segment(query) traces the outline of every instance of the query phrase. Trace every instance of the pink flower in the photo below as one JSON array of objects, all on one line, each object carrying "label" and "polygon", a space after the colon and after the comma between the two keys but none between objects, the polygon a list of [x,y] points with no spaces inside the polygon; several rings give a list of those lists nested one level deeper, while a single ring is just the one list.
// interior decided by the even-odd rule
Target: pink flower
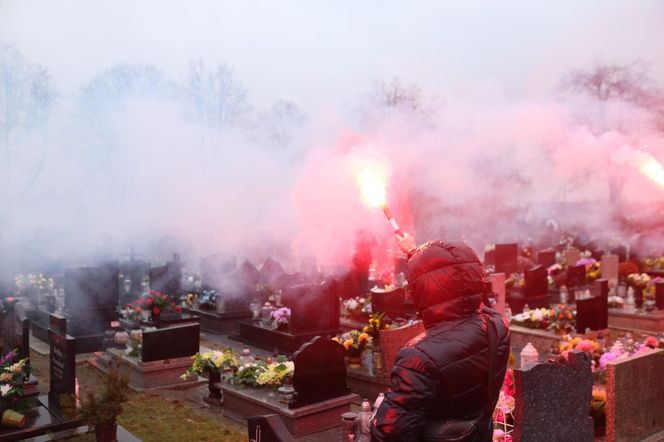
[{"label": "pink flower", "polygon": [[658,342],[657,338],[653,337],[654,336],[650,336],[645,340],[644,344],[648,347],[653,348],[653,349],[658,348],[659,343]]},{"label": "pink flower", "polygon": [[596,346],[594,342],[590,340],[585,339],[581,341],[576,345],[575,349],[589,353],[591,353],[595,350]]}]

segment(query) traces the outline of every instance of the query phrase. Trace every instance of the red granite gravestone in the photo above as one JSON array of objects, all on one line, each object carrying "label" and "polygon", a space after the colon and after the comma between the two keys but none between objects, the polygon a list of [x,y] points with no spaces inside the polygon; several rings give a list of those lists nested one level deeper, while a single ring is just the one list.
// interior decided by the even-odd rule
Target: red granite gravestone
[{"label": "red granite gravestone", "polygon": [[511,243],[509,244],[496,244],[495,249],[495,273],[504,273],[509,275],[518,271],[518,244]]},{"label": "red granite gravestone", "polygon": [[574,350],[569,353],[569,363],[564,364],[552,363],[538,363],[527,368],[514,370],[515,391],[514,430],[512,435],[514,442],[542,442],[561,441],[592,442],[594,436],[593,421],[589,414],[589,407],[592,397],[593,377],[589,356],[584,352]]},{"label": "red granite gravestone", "polygon": [[585,265],[573,265],[567,267],[567,286],[571,288],[576,287],[581,287],[586,285],[586,270]]},{"label": "red granite gravestone", "polygon": [[538,252],[537,257],[537,263],[543,266],[548,269],[552,265],[556,264],[556,254],[555,250],[544,250]]},{"label": "red granite gravestone", "polygon": [[576,321],[576,329],[577,333],[585,333],[586,329],[595,330],[602,330],[608,328],[608,291],[609,293],[608,281],[603,279],[597,279],[593,285],[593,296],[590,298],[576,300],[576,308],[577,312]]},{"label": "red granite gravestone", "polygon": [[548,292],[548,271],[542,266],[540,265],[525,271],[524,276],[524,280],[525,282],[523,290],[525,301],[529,306],[531,308],[549,308],[550,302]]}]

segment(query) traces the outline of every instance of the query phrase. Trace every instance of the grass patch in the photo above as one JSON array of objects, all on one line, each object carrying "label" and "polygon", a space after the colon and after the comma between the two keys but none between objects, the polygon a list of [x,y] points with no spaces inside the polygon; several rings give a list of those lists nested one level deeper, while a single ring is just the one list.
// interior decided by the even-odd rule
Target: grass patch
[{"label": "grass patch", "polygon": [[156,395],[146,395],[142,394],[125,404],[123,413],[119,418],[119,423],[139,438],[146,442],[178,442],[182,441],[221,442],[245,442],[247,438],[246,434],[242,434],[230,429],[226,428],[220,423],[206,416],[196,414],[192,408],[181,403],[168,400]]}]

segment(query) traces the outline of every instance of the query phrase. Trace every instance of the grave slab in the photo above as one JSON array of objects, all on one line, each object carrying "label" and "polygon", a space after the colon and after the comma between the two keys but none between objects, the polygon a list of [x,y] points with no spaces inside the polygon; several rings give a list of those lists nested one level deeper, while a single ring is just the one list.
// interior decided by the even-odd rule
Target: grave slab
[{"label": "grave slab", "polygon": [[664,371],[664,350],[655,350],[649,353],[618,362],[612,362],[608,364],[606,413],[607,421],[607,442],[629,442],[642,440],[664,430],[664,384],[661,380],[661,376]]},{"label": "grave slab", "polygon": [[647,333],[655,333],[664,332],[664,310],[658,310],[647,312],[643,310],[632,309],[624,307],[625,308],[610,308],[608,311],[608,325],[610,329],[634,331],[639,331]]}]

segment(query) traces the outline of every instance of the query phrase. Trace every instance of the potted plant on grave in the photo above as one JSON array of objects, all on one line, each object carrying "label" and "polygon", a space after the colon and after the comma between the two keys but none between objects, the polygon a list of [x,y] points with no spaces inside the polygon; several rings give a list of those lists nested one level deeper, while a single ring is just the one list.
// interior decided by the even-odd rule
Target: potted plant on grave
[{"label": "potted plant on grave", "polygon": [[216,309],[216,299],[217,295],[215,290],[204,290],[198,298],[198,308],[201,310],[211,311]]},{"label": "potted plant on grave", "polygon": [[200,353],[196,353],[192,358],[193,363],[180,378],[186,380],[198,375],[208,376],[208,386],[209,392],[208,399],[216,402],[221,401],[221,390],[214,385],[222,380],[222,373],[224,373],[226,379],[230,378],[238,368],[238,361],[233,352],[232,348],[227,348],[223,351],[213,350],[208,352]]},{"label": "potted plant on grave", "polygon": [[290,321],[291,314],[291,310],[287,307],[282,307],[272,311],[271,315],[274,327],[278,330],[283,331],[287,331]]},{"label": "potted plant on grave", "polygon": [[369,334],[355,330],[350,331],[342,334],[341,337],[333,337],[332,339],[340,343],[344,347],[345,351],[347,365],[353,368],[357,368],[361,367],[361,358],[362,354],[369,344],[370,344],[371,338]]},{"label": "potted plant on grave", "polygon": [[84,400],[82,400],[77,414],[89,425],[94,427],[97,442],[112,442],[117,440],[117,418],[123,411],[122,404],[127,401],[129,392],[128,381],[126,377],[118,373],[117,368],[112,368],[104,381],[101,392],[97,394],[89,392]]},{"label": "potted plant on grave", "polygon": [[182,308],[176,304],[170,296],[153,290],[150,290],[141,300],[144,309],[150,312],[153,323],[159,323],[160,315],[165,312],[170,311],[180,313],[182,312]]},{"label": "potted plant on grave", "polygon": [[643,307],[644,295],[644,291],[650,282],[651,279],[649,275],[645,273],[632,273],[627,275],[626,282],[628,286],[633,288],[634,294],[634,302],[637,309]]}]

